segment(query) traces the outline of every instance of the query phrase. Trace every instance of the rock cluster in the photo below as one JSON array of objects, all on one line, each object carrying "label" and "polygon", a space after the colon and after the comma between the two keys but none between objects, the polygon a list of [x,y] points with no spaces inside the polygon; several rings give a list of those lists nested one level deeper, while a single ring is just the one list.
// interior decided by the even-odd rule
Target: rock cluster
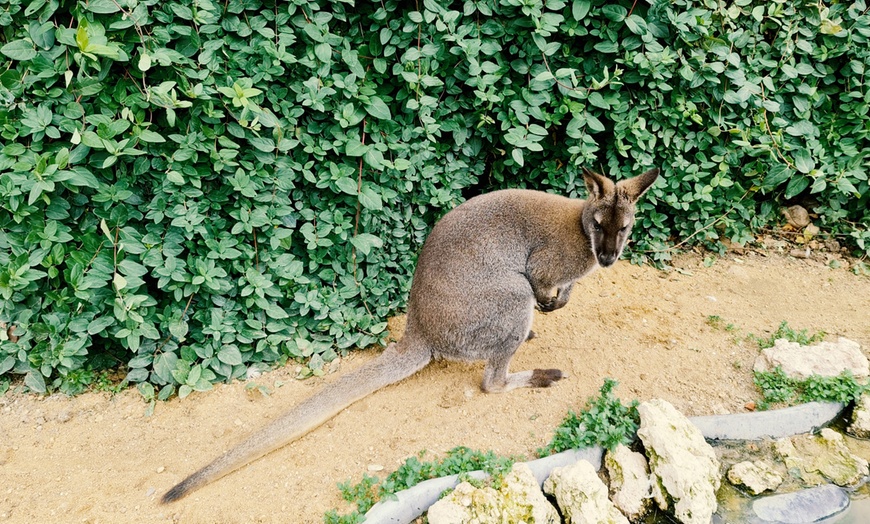
[{"label": "rock cluster", "polygon": [[[609,491],[591,462],[581,460],[570,466],[554,468],[543,484],[543,491],[554,497],[566,522],[573,524],[628,524],[629,520],[636,521],[644,515],[654,499],[662,510],[671,510],[680,522],[691,524],[709,524],[716,509],[715,493],[720,483],[719,465],[711,446],[705,442],[699,430],[665,400],[654,400],[640,405],[641,425],[639,432],[650,461],[643,455],[621,446],[608,453],[604,462],[611,483]],[[544,497],[527,466],[517,463],[503,482],[500,491],[489,487],[476,488],[464,481],[452,493],[430,507],[428,518],[431,524],[462,524],[559,522],[559,515]]]},{"label": "rock cluster", "polygon": [[505,477],[499,490],[489,487],[476,488],[468,482],[461,482],[453,492],[430,507],[428,517],[430,524],[452,524],[465,523],[486,524],[498,524],[510,522],[520,524],[556,524],[560,522],[559,514],[542,493],[534,476],[527,465],[518,462]]}]

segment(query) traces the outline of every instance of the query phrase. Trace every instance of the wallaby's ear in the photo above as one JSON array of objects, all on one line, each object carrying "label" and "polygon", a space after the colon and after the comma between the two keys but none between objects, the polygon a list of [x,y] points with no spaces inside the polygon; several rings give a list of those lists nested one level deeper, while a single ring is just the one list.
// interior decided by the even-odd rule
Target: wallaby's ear
[{"label": "wallaby's ear", "polygon": [[583,170],[584,181],[590,198],[595,199],[602,198],[607,191],[607,189],[613,186],[613,183],[607,178],[584,167]]},{"label": "wallaby's ear", "polygon": [[632,202],[637,201],[651,186],[657,178],[660,172],[658,168],[654,168],[635,177],[618,182],[617,185],[623,189]]}]

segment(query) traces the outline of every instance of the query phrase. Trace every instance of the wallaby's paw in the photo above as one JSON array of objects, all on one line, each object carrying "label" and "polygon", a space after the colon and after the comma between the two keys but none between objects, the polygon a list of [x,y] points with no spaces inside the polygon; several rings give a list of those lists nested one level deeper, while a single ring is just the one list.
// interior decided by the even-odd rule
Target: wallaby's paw
[{"label": "wallaby's paw", "polygon": [[534,369],[529,383],[530,387],[549,387],[555,382],[565,377],[560,369]]},{"label": "wallaby's paw", "polygon": [[556,299],[554,296],[552,299],[546,302],[538,302],[536,306],[538,310],[545,313],[553,311],[556,309],[558,309]]},{"label": "wallaby's paw", "polygon": [[526,341],[532,340],[533,339],[537,337],[537,334],[532,330],[530,330],[527,336]]}]

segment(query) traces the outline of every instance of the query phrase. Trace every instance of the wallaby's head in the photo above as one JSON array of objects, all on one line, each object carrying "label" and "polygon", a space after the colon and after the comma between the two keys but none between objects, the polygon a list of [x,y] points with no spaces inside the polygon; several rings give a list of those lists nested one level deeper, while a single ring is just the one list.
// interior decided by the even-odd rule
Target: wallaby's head
[{"label": "wallaby's head", "polygon": [[659,173],[659,169],[653,169],[635,177],[614,183],[602,175],[584,169],[584,178],[589,195],[582,216],[582,226],[590,241],[592,251],[599,265],[605,267],[612,265],[619,257],[631,232],[634,223],[635,203],[655,181]]}]

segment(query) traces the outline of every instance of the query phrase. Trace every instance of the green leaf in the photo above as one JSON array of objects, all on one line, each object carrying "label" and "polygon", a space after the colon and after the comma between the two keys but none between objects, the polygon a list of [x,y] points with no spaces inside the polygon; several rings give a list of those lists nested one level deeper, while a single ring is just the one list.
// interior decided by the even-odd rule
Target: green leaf
[{"label": "green leaf", "polygon": [[572,4],[572,15],[575,21],[582,21],[587,15],[589,11],[592,3],[588,0],[574,0]]},{"label": "green leaf", "polygon": [[814,125],[810,122],[806,120],[802,120],[793,124],[785,129],[786,133],[787,133],[793,136],[802,137],[811,137],[816,135],[816,129]]},{"label": "green leaf", "polygon": [[815,162],[810,152],[805,147],[794,151],[794,158],[795,166],[799,172],[807,174],[815,168]]},{"label": "green leaf", "polygon": [[263,137],[254,137],[249,140],[250,144],[260,151],[267,153],[272,153],[275,149],[275,142],[271,139]]},{"label": "green leaf", "polygon": [[156,132],[147,129],[143,129],[138,133],[138,138],[144,142],[153,143],[165,143],[166,141],[164,137],[160,134]]},{"label": "green leaf", "polygon": [[806,189],[809,185],[810,179],[804,176],[795,176],[790,179],[785,191],[784,197],[787,199],[790,199],[796,196]]},{"label": "green leaf", "polygon": [[383,241],[377,236],[367,233],[361,233],[351,238],[351,242],[356,249],[360,251],[364,255],[368,256],[373,248],[380,249],[383,245]]},{"label": "green leaf", "polygon": [[102,316],[96,318],[89,323],[87,329],[88,333],[92,335],[100,333],[109,326],[113,325],[116,321],[114,317],[106,316]]},{"label": "green leaf", "polygon": [[625,19],[628,12],[626,8],[620,5],[616,4],[606,4],[600,8],[605,17],[612,21],[616,22],[620,22]]},{"label": "green leaf", "polygon": [[24,384],[28,387],[30,391],[37,393],[47,393],[47,387],[43,376],[38,370],[32,370],[25,375]]},{"label": "green leaf", "polygon": [[602,41],[597,43],[593,46],[595,50],[600,52],[610,54],[619,52],[619,47],[616,42],[608,41]]},{"label": "green leaf", "polygon": [[352,195],[358,195],[358,182],[354,180],[349,177],[342,177],[335,181],[336,186],[343,192]]},{"label": "green leaf", "polygon": [[390,120],[392,117],[389,109],[380,97],[371,97],[368,104],[364,105],[366,110],[373,117],[383,120]]},{"label": "green leaf", "polygon": [[0,376],[1,376],[11,370],[14,366],[16,362],[15,357],[8,355],[4,360],[0,361]]},{"label": "green leaf", "polygon": [[144,72],[148,71],[151,67],[152,62],[151,57],[148,53],[143,52],[140,56],[138,61],[137,66],[139,70]]},{"label": "green leaf", "polygon": [[332,55],[332,50],[328,43],[320,43],[314,47],[314,51],[315,55],[321,62],[328,63],[331,61]]},{"label": "green leaf", "polygon": [[636,14],[633,14],[625,18],[625,23],[631,32],[638,35],[643,35],[648,32],[648,28],[645,20]]},{"label": "green leaf", "polygon": [[361,157],[369,150],[370,146],[361,143],[361,141],[355,138],[352,138],[347,141],[345,152],[348,156],[357,157]]},{"label": "green leaf", "polygon": [[219,351],[217,355],[219,360],[224,363],[230,365],[241,365],[243,362],[242,355],[239,349],[234,345],[224,345]]},{"label": "green leaf", "polygon": [[383,207],[382,200],[380,194],[376,191],[368,184],[364,184],[359,194],[359,201],[364,208],[374,211],[380,211]]},{"label": "green leaf", "polygon": [[174,379],[174,373],[178,367],[178,356],[172,352],[162,352],[154,358],[154,364],[153,366],[154,372],[160,379],[161,383],[172,383]]},{"label": "green leaf", "polygon": [[99,14],[110,14],[120,11],[120,7],[116,0],[88,0],[84,5],[86,10]]},{"label": "green leaf", "polygon": [[127,285],[127,279],[122,276],[121,274],[116,272],[113,278],[113,284],[117,290],[121,291],[120,290],[124,289]]},{"label": "green leaf", "polygon": [[32,43],[23,39],[11,41],[0,48],[0,52],[13,60],[24,61],[30,60],[36,57],[37,52]]},{"label": "green leaf", "polygon": [[519,148],[514,147],[511,152],[512,159],[520,166],[524,166],[524,159],[523,150]]},{"label": "green leaf", "polygon": [[794,172],[785,165],[781,164],[774,164],[769,170],[763,181],[763,186],[768,189],[772,189],[782,184],[792,176]]}]

